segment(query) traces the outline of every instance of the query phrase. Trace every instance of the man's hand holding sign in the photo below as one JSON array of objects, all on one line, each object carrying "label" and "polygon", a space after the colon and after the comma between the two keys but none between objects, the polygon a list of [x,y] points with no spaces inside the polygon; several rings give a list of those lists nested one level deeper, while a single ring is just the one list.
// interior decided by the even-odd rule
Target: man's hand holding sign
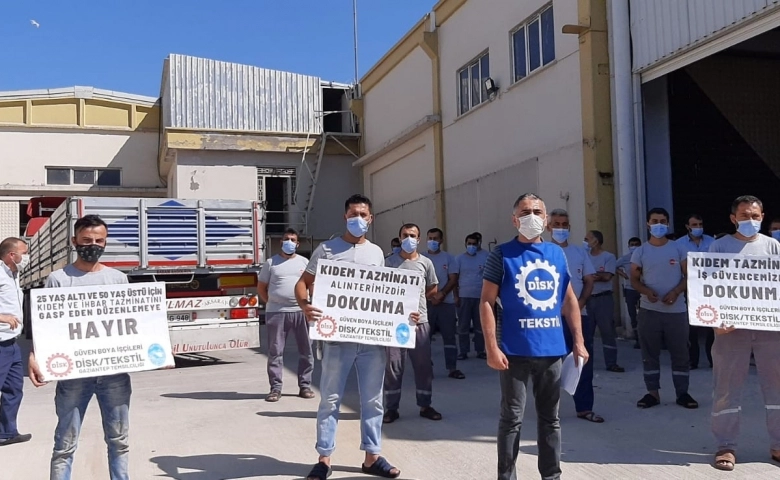
[{"label": "man's hand holding sign", "polygon": [[312,339],[339,342],[348,342],[409,348],[415,348],[415,337],[410,329],[421,319],[418,310],[420,294],[424,284],[422,276],[416,272],[343,262],[336,262],[322,259],[318,262],[317,281],[311,302],[304,310],[308,320],[313,323],[310,333]]}]

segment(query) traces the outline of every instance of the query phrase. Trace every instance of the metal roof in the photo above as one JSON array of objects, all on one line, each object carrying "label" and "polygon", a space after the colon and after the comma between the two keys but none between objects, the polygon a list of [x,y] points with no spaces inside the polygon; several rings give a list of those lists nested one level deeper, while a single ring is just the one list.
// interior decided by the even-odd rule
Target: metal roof
[{"label": "metal roof", "polygon": [[756,17],[780,8],[780,0],[630,0],[631,30],[633,50],[633,72],[641,72],[663,61],[711,40],[715,37],[749,21]]},{"label": "metal roof", "polygon": [[203,58],[172,54],[165,61],[162,90],[165,127],[186,129],[317,134],[322,133],[322,125],[317,113],[322,107],[321,80],[316,77]]},{"label": "metal roof", "polygon": [[72,98],[95,99],[131,103],[148,106],[152,106],[158,102],[158,98],[95,88],[87,86],[75,86],[62,88],[7,91],[0,91],[0,100],[27,100],[50,99]]}]

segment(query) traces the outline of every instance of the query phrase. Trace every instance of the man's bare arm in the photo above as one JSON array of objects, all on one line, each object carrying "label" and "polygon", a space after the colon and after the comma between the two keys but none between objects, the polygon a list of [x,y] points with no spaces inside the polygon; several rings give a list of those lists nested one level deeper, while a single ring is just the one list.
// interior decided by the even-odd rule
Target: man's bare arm
[{"label": "man's bare arm", "polygon": [[268,284],[263,282],[258,282],[257,288],[258,292],[259,295],[262,301],[267,304],[268,302]]},{"label": "man's bare arm", "polygon": [[496,319],[494,313],[495,303],[499,293],[499,286],[489,281],[483,280],[480,303],[480,316],[483,334],[485,341],[486,349],[498,349],[496,330]]}]

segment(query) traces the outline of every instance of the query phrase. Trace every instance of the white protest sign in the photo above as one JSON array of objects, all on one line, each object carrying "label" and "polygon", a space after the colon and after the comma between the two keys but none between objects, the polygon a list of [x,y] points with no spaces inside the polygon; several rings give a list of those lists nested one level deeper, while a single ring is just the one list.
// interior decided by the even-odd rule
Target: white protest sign
[{"label": "white protest sign", "polygon": [[420,272],[326,260],[319,260],[317,268],[312,304],[323,312],[321,317],[310,329],[310,337],[315,340],[323,340],[337,342],[351,342],[392,347],[415,348],[414,324],[410,319],[410,313],[419,311],[420,294],[425,282]]},{"label": "white protest sign", "polygon": [[779,331],[780,327],[780,261],[777,257],[716,253],[689,253],[687,260],[687,278],[689,321],[691,325],[714,327],[733,327],[741,329]]},{"label": "white protest sign", "polygon": [[114,285],[37,289],[31,291],[31,314],[35,355],[45,380],[50,381],[92,377],[157,369],[174,365],[165,306],[165,283],[158,282]]}]

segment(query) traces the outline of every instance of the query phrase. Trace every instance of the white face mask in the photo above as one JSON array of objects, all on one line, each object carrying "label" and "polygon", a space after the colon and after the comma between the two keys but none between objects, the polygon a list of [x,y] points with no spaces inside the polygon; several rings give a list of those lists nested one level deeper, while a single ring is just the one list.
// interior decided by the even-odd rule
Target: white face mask
[{"label": "white face mask", "polygon": [[544,232],[545,226],[545,219],[534,214],[530,214],[517,219],[519,224],[518,230],[521,235],[527,239],[532,240],[540,236]]},{"label": "white face mask", "polygon": [[17,270],[20,271],[24,270],[29,264],[30,262],[30,258],[29,254],[22,254],[18,256],[21,258],[20,263],[16,263]]}]

